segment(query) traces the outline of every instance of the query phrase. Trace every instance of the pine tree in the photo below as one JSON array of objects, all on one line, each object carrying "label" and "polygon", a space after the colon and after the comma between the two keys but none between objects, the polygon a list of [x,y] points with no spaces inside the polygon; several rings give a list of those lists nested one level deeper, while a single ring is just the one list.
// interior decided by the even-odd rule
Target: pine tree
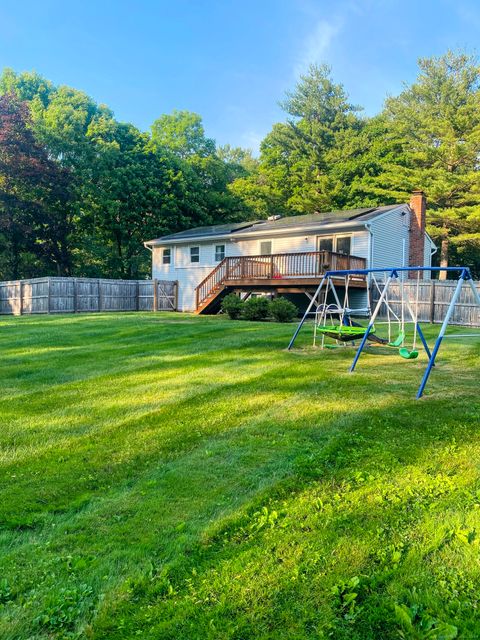
[{"label": "pine tree", "polygon": [[[420,74],[415,83],[403,91],[398,97],[387,100],[385,114],[390,140],[394,140],[398,151],[386,160],[383,172],[375,182],[377,190],[404,201],[412,189],[421,188],[426,192],[428,199],[428,230],[441,247],[440,266],[448,266],[452,254],[457,257],[464,253],[471,261],[476,248],[480,252],[479,222],[480,218],[480,67],[475,57],[449,52],[440,58],[423,59],[419,61]],[[474,262],[480,267],[478,252]]]},{"label": "pine tree", "polygon": [[288,93],[281,105],[288,117],[287,123],[276,124],[262,142],[258,169],[249,177],[238,180],[232,185],[232,189],[260,214],[267,215],[271,213],[308,213],[341,207],[345,200],[346,190],[341,174],[335,173],[339,150],[347,139],[360,131],[365,122],[358,115],[360,109],[350,103],[342,85],[333,83],[328,65],[311,65],[307,74],[301,77],[294,90]]}]

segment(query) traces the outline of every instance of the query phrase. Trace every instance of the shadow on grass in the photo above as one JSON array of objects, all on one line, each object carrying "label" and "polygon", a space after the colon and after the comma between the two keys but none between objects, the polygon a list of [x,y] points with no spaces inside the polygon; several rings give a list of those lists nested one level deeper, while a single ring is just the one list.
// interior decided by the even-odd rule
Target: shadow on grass
[{"label": "shadow on grass", "polygon": [[[32,636],[32,611],[40,612],[59,585],[92,585],[92,606],[73,620],[76,628],[92,620],[91,638],[126,638],[140,632],[162,638],[223,637],[316,637],[333,625],[338,637],[357,627],[345,621],[341,605],[334,605],[329,590],[335,579],[335,563],[344,577],[372,566],[365,546],[369,536],[380,536],[378,546],[389,544],[375,531],[387,522],[406,531],[419,522],[406,489],[396,494],[391,481],[413,466],[429,469],[436,455],[456,439],[465,447],[475,440],[478,411],[475,376],[461,372],[461,363],[454,363],[456,373],[463,376],[461,388],[420,404],[413,400],[410,388],[419,370],[405,369],[385,388],[384,379],[390,364],[383,359],[365,363],[365,375],[352,376],[340,370],[344,363],[329,355],[320,366],[316,358],[294,358],[283,352],[271,353],[283,340],[283,330],[266,338],[252,329],[223,337],[215,329],[201,334],[210,344],[202,348],[193,334],[140,368],[137,354],[129,354],[126,369],[111,375],[107,372],[79,382],[72,396],[64,384],[47,393],[28,394],[30,405],[15,404],[11,417],[27,420],[29,413],[45,418],[57,402],[68,402],[70,424],[64,428],[57,421],[47,449],[26,451],[24,459],[6,465],[2,512],[8,529],[2,533],[6,578],[15,579],[14,597],[4,610],[13,622],[11,637]],[[387,485],[393,502],[372,503],[362,493],[358,474]],[[144,401],[141,393],[172,384],[168,399]],[[370,587],[372,594],[391,589],[387,578],[376,586],[363,585],[362,600]],[[18,531],[21,526],[35,526],[34,531]],[[34,437],[42,440],[42,431],[36,427]],[[88,401],[96,407],[88,417]],[[134,405],[134,415],[128,415],[128,404]],[[119,399],[114,384],[124,391]],[[187,351],[196,342],[197,353]]]}]

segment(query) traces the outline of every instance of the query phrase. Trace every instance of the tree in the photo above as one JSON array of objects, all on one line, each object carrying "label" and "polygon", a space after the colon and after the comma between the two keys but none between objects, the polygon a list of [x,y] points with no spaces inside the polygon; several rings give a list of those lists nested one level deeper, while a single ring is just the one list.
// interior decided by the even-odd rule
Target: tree
[{"label": "tree", "polygon": [[287,123],[277,123],[261,143],[261,153],[258,168],[249,178],[238,180],[231,189],[241,196],[260,214],[283,213],[307,213],[341,206],[345,198],[345,188],[333,170],[338,148],[349,135],[353,135],[361,129],[363,122],[358,116],[359,108],[349,103],[348,98],[342,86],[333,82],[329,68],[325,65],[311,65],[307,74],[301,77],[294,90],[288,93],[281,105],[289,117]]},{"label": "tree", "polygon": [[[232,155],[232,149],[224,149],[218,154],[214,140],[206,137],[201,117],[197,114],[185,111],[175,111],[170,115],[163,115],[152,124],[151,148],[158,154],[172,154],[180,163],[184,177],[189,185],[189,203],[192,208],[192,218],[198,218],[198,224],[211,224],[221,222],[241,220],[251,216],[248,206],[233,192],[228,187],[237,177],[248,173],[246,166],[248,159],[247,153],[242,150],[235,150],[236,158],[232,159],[227,156]],[[238,160],[241,154],[245,167]]]},{"label": "tree", "polygon": [[71,267],[69,245],[70,222],[68,212],[70,178],[69,173],[48,157],[46,150],[36,141],[32,129],[27,105],[10,92],[0,96],[0,231],[5,239],[4,261],[5,278],[19,278],[22,274],[22,259],[29,254],[35,256],[47,270],[53,267],[59,275],[68,274]]},{"label": "tree", "polygon": [[232,171],[238,176],[244,176],[254,171],[258,165],[258,161],[253,156],[251,149],[246,149],[239,147],[233,147],[226,143],[225,145],[217,147],[217,155],[220,160],[231,167]]},{"label": "tree", "polygon": [[480,146],[480,67],[476,58],[465,54],[448,53],[438,58],[423,59],[419,61],[420,73],[415,83],[405,89],[398,97],[387,100],[385,114],[392,135],[396,137],[401,146],[401,152],[386,165],[381,181],[389,185],[388,191],[406,195],[414,188],[421,188],[427,193],[429,205],[427,222],[430,233],[441,244],[440,261],[441,266],[448,266],[451,255],[472,255],[472,248],[477,247],[476,269],[480,268],[478,253],[480,246],[478,229],[480,205],[480,177],[479,168]]},{"label": "tree", "polygon": [[184,160],[194,156],[206,157],[215,154],[215,144],[214,139],[206,138],[201,116],[191,112],[174,110],[172,114],[164,114],[154,122],[151,128],[152,134],[152,142],[154,146],[167,148]]},{"label": "tree", "polygon": [[143,241],[152,237],[183,229],[196,223],[194,206],[186,206],[189,201],[188,186],[178,161],[168,153],[153,152],[149,145],[149,137],[131,125],[106,119],[98,121],[90,127],[89,136],[96,146],[95,168],[91,192],[85,202],[85,215],[82,222],[87,242],[81,250],[87,262],[93,265],[101,263],[103,275],[128,278],[141,276],[149,271],[148,256],[143,246]]}]

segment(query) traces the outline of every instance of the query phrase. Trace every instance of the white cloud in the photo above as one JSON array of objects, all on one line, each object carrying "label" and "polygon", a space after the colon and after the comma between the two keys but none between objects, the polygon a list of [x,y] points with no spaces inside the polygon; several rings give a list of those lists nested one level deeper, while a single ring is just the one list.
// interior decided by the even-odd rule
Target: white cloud
[{"label": "white cloud", "polygon": [[297,77],[307,71],[310,64],[324,61],[331,47],[332,42],[341,30],[341,25],[339,20],[331,21],[321,19],[316,22],[314,29],[307,36],[295,62],[294,73]]}]

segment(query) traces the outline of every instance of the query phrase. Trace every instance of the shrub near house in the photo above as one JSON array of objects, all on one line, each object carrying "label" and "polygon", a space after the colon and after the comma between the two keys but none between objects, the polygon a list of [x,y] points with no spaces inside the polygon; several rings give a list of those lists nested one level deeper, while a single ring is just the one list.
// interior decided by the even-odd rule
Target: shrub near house
[{"label": "shrub near house", "polygon": [[222,302],[222,308],[223,312],[227,313],[230,319],[234,320],[240,318],[243,308],[244,304],[240,297],[233,293],[227,295]]},{"label": "shrub near house", "polygon": [[236,294],[228,294],[222,302],[222,310],[232,319],[238,319],[242,318],[247,320],[258,321],[265,320],[271,317],[277,322],[290,322],[294,320],[298,313],[297,307],[291,302],[285,298],[280,297],[269,300],[265,297],[257,297],[251,298],[244,302]]},{"label": "shrub near house", "polygon": [[270,303],[270,312],[275,321],[280,322],[292,322],[296,318],[298,314],[298,310],[295,304],[283,297],[279,297],[273,299]]}]

